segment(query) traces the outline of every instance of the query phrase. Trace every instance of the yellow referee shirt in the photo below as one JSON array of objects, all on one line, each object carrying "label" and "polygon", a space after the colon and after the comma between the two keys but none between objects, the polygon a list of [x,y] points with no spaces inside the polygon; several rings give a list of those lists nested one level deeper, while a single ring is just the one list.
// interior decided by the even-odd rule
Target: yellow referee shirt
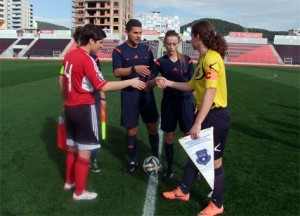
[{"label": "yellow referee shirt", "polygon": [[216,88],[216,93],[213,105],[211,109],[216,108],[223,108],[227,107],[227,93],[226,76],[224,63],[222,58],[219,53],[213,50],[209,49],[205,55],[199,61],[196,67],[192,78],[188,83],[196,92],[196,108],[200,108],[202,103],[206,87],[207,88]]}]

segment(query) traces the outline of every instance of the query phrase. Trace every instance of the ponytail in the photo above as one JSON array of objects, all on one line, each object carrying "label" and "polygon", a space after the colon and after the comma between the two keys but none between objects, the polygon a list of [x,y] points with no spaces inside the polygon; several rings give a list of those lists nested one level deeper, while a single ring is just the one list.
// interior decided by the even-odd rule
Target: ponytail
[{"label": "ponytail", "polygon": [[228,48],[227,44],[223,36],[215,30],[215,27],[210,23],[206,21],[200,21],[196,23],[192,26],[192,28],[191,33],[195,36],[199,36],[205,46],[210,49],[214,50],[220,54],[223,59],[224,59],[225,55]]},{"label": "ponytail", "polygon": [[182,54],[177,50],[176,53],[177,51],[177,56],[180,63],[182,65],[185,67],[186,67],[186,63],[184,55]]}]

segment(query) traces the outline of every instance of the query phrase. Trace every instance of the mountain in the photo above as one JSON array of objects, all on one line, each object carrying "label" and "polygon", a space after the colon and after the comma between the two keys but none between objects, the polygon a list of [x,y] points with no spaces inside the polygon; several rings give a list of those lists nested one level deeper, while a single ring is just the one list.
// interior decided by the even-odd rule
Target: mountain
[{"label": "mountain", "polygon": [[37,26],[38,30],[70,30],[69,28],[62,26],[57,25],[50,23],[40,21],[36,21],[38,26],[38,28]]},{"label": "mountain", "polygon": [[218,19],[205,18],[201,19],[195,20],[187,24],[180,27],[180,31],[181,33],[188,27],[190,27],[195,23],[202,20],[208,21],[214,25],[218,32],[222,33],[224,36],[229,35],[229,32],[256,32],[263,33],[263,37],[268,39],[269,42],[273,42],[274,36],[277,35],[288,35],[288,32],[286,31],[271,31],[263,29],[253,28],[246,28],[240,25],[222,20]]}]

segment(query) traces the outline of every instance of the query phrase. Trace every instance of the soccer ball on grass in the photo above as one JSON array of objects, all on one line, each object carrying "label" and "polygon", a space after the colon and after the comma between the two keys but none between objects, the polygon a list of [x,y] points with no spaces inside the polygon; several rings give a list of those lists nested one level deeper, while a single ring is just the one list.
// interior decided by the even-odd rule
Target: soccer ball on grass
[{"label": "soccer ball on grass", "polygon": [[162,167],[161,163],[160,163],[159,159],[153,156],[149,156],[151,157],[147,157],[144,161],[143,164],[143,168],[144,172],[148,174],[149,175],[156,175],[160,172],[161,172],[163,168]]}]

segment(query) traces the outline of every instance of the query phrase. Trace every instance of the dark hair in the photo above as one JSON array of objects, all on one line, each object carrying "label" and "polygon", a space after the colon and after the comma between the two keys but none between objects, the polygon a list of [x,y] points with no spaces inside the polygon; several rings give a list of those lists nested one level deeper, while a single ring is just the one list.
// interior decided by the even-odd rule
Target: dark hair
[{"label": "dark hair", "polygon": [[[180,41],[180,37],[178,33],[174,30],[168,30],[165,34],[164,42],[166,42],[167,37],[174,36],[178,38],[178,41]],[[185,59],[183,55],[177,50],[176,49],[177,55],[177,56],[181,64],[182,65],[186,66]]]},{"label": "dark hair", "polygon": [[140,21],[136,19],[130,19],[126,24],[126,30],[130,31],[132,28],[133,27],[142,27],[142,25]]},{"label": "dark hair", "polygon": [[73,38],[76,43],[79,44],[80,40],[79,41],[81,32],[83,28],[84,27],[79,26],[81,27],[77,27],[73,34]]},{"label": "dark hair", "polygon": [[195,36],[199,36],[205,46],[210,49],[217,51],[221,56],[223,58],[225,57],[228,46],[222,34],[216,32],[215,27],[210,23],[206,21],[200,21],[192,25],[191,33]]},{"label": "dark hair", "polygon": [[88,44],[89,40],[92,39],[95,41],[104,39],[105,37],[106,39],[106,33],[100,28],[102,27],[92,24],[86,24],[83,28],[81,32],[80,33],[80,45],[84,46]]}]

